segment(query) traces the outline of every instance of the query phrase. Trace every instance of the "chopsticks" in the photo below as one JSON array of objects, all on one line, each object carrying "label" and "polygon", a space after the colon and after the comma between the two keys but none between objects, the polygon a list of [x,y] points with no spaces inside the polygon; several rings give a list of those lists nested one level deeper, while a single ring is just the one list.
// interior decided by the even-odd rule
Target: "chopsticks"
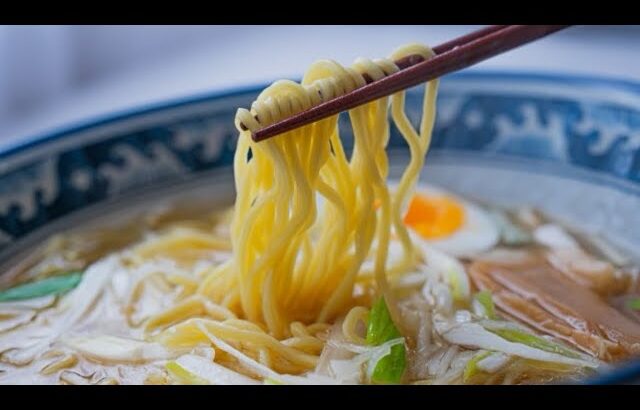
[{"label": "chopsticks", "polygon": [[409,56],[397,61],[400,71],[375,81],[366,78],[367,84],[351,92],[324,102],[313,107],[258,130],[252,134],[253,141],[258,142],[336,114],[377,99],[455,71],[465,68],[492,57],[568,27],[567,25],[494,25],[473,32],[442,44],[434,48],[435,56],[426,61],[419,55]]}]

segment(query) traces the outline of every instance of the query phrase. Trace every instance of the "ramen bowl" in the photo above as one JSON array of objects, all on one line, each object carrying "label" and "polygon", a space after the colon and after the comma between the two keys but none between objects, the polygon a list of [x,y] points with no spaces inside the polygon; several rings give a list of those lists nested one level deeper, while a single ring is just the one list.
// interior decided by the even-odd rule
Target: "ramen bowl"
[{"label": "ramen bowl", "polygon": [[[504,206],[532,205],[570,225],[601,236],[640,262],[640,97],[640,84],[607,79],[526,73],[468,72],[446,77],[441,81],[433,143],[421,179],[468,197]],[[234,195],[232,165],[237,135],[233,122],[237,107],[248,107],[263,87],[251,87],[219,93],[211,93],[113,114],[33,138],[0,152],[0,260],[6,265],[52,234],[96,219],[114,218],[165,199],[185,202],[197,197],[212,204],[232,202]],[[640,381],[640,365],[631,362],[592,381],[596,383]],[[393,125],[389,147],[392,176],[408,158],[408,148]],[[408,92],[406,106],[410,120],[418,124],[421,100],[420,88]],[[345,134],[347,150],[352,136]]]}]

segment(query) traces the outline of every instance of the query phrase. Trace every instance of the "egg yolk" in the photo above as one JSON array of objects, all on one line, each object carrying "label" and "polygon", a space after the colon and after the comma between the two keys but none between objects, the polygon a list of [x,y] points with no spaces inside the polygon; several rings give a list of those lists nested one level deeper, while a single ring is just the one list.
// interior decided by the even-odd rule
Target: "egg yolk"
[{"label": "egg yolk", "polygon": [[425,239],[436,239],[446,237],[452,234],[460,228],[464,222],[464,207],[452,198],[447,196],[431,196],[416,194],[412,199],[409,205],[408,210],[404,218],[404,223],[415,231]]}]

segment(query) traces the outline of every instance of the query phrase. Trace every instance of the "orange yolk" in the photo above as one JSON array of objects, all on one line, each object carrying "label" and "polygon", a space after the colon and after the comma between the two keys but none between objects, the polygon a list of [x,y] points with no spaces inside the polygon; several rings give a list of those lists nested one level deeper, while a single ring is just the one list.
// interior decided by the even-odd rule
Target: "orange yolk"
[{"label": "orange yolk", "polygon": [[464,207],[452,198],[445,196],[431,196],[416,194],[411,201],[407,212],[404,218],[404,223],[426,239],[436,239],[445,237],[451,235],[463,225],[465,217],[464,212]]}]

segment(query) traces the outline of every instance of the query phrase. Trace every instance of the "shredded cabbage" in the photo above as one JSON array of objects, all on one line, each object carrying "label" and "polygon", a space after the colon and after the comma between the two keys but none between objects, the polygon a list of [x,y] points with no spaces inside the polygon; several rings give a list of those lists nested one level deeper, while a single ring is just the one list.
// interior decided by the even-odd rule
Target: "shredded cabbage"
[{"label": "shredded cabbage", "polygon": [[477,366],[480,370],[490,373],[494,373],[501,369],[511,360],[511,357],[503,353],[499,352],[493,352],[493,353],[482,359],[478,361]]},{"label": "shredded cabbage", "polygon": [[563,355],[568,357],[579,358],[579,354],[559,344],[531,334],[514,329],[495,329],[497,330],[490,330],[508,341],[524,344],[528,346],[549,352]]},{"label": "shredded cabbage", "polygon": [[159,344],[107,335],[101,335],[94,337],[74,337],[63,339],[63,343],[86,356],[98,361],[136,363],[172,358],[172,353],[163,346]]},{"label": "shredded cabbage", "polygon": [[484,350],[477,353],[466,365],[463,375],[463,382],[467,382],[480,372],[493,373],[497,371],[509,362],[510,356],[500,352],[493,352]]},{"label": "shredded cabbage", "polygon": [[488,214],[500,232],[500,239],[505,245],[516,246],[525,245],[531,243],[533,239],[530,233],[515,224],[509,219],[505,213],[497,209],[490,209]]},{"label": "shredded cabbage", "polygon": [[25,310],[22,311],[18,310],[16,311],[4,311],[0,312],[0,332],[4,332],[12,329],[24,324],[28,323],[35,317],[36,313],[35,311]]},{"label": "shredded cabbage", "polygon": [[391,340],[374,347],[369,347],[361,346],[360,353],[350,359],[330,360],[330,369],[335,378],[342,383],[357,383],[362,381],[363,369],[366,365],[366,376],[367,380],[372,381],[376,371],[380,364],[381,360],[387,357],[392,353],[392,349],[397,346],[402,346],[404,349],[404,338],[400,337]]},{"label": "shredded cabbage", "polygon": [[491,319],[498,319],[495,311],[495,306],[493,302],[492,295],[490,291],[483,291],[475,293],[472,305],[474,311],[477,315]]},{"label": "shredded cabbage", "polygon": [[470,296],[470,287],[468,277],[463,265],[456,259],[433,247],[425,244],[420,245],[424,250],[427,263],[427,267],[443,277],[450,287],[455,302],[467,301]]},{"label": "shredded cabbage", "polygon": [[5,311],[9,311],[27,309],[41,310],[50,306],[55,302],[57,296],[51,295],[41,297],[16,301],[6,302],[0,302],[0,314],[4,314]]},{"label": "shredded cabbage", "polygon": [[[113,272],[119,269],[124,269],[118,256],[114,255],[101,260],[90,266],[85,273],[81,282],[77,287],[62,297],[59,304],[50,312],[50,316],[39,321],[40,317],[26,325],[9,333],[0,335],[0,353],[12,349],[16,349],[11,352],[12,363],[19,364],[29,363],[61,335],[67,332],[78,322],[89,313],[92,307],[95,314],[100,314],[100,309],[95,307],[96,301],[101,295],[108,280]],[[42,322],[46,322],[48,326],[42,326]]]},{"label": "shredded cabbage", "polygon": [[535,229],[533,235],[535,239],[538,243],[553,249],[580,249],[580,247],[576,240],[563,228],[554,224],[546,224]]},{"label": "shredded cabbage", "polygon": [[165,367],[172,379],[182,384],[195,385],[205,385],[210,384],[209,381],[199,377],[195,374],[189,371],[174,361],[169,361]]},{"label": "shredded cabbage", "polygon": [[467,382],[481,370],[478,367],[478,362],[492,354],[490,351],[481,351],[472,357],[469,361],[465,367],[463,374],[463,382]]},{"label": "shredded cabbage", "polygon": [[257,381],[227,368],[205,358],[195,355],[182,355],[177,360],[167,363],[166,368],[174,378],[183,383],[194,384],[238,385],[259,384]]},{"label": "shredded cabbage", "polygon": [[456,323],[452,324],[440,321],[436,323],[436,327],[439,334],[450,343],[472,348],[498,351],[503,353],[528,359],[565,364],[571,366],[596,368],[600,364],[593,359],[582,355],[578,358],[565,356],[561,354],[540,349],[540,348],[517,342],[510,341],[476,323]]}]

